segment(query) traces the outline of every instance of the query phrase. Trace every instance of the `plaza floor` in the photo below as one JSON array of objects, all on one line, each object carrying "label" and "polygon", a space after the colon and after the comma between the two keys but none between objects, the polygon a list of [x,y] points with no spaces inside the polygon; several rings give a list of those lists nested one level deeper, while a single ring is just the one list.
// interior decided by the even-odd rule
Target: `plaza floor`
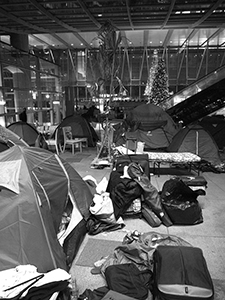
[{"label": "plaza floor", "polygon": [[[105,232],[91,237],[87,234],[72,265],[70,272],[72,276],[76,279],[79,291],[79,294],[83,293],[87,288],[92,290],[105,285],[106,283],[102,275],[98,274],[93,275],[91,272],[92,266],[81,266],[76,264],[80,254],[90,238],[111,241],[122,241],[125,235],[129,232],[136,230],[143,233],[154,231],[163,234],[168,234],[175,235],[185,240],[191,244],[202,249],[214,284],[215,292],[215,300],[225,300],[225,173],[202,172],[202,174],[208,182],[205,196],[199,196],[198,200],[202,208],[203,218],[203,223],[197,225],[187,226],[172,226],[168,228],[163,225],[153,228],[141,218],[125,218],[125,228],[120,230],[109,232]],[[87,148],[82,151],[87,154],[80,161],[72,162],[72,155],[69,151],[59,155],[66,159],[69,158],[70,162],[82,178],[83,176],[89,175],[93,176],[98,183],[105,177],[108,181],[111,170],[110,168],[98,169],[91,168],[91,163],[97,155],[96,148]],[[160,191],[164,183],[169,179],[171,175],[151,175],[151,183]],[[96,251],[93,248],[93,253]],[[77,153],[73,156],[76,157]]]}]

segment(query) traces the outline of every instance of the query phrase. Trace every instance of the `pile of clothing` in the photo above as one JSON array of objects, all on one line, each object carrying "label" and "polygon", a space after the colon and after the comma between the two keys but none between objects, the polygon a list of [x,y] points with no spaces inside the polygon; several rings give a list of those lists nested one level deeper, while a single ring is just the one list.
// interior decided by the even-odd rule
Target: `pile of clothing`
[{"label": "pile of clothing", "polygon": [[[114,252],[94,264],[98,267],[99,272],[105,279],[107,285],[94,290],[86,289],[82,295],[78,295],[80,300],[89,299],[89,300],[112,299],[130,299],[148,300],[157,299],[183,299],[184,291],[186,291],[185,299],[191,298],[198,299],[205,299],[209,300],[213,299],[214,292],[213,285],[203,254],[200,248],[196,248],[186,241],[179,237],[172,235],[160,234],[156,232],[139,233],[135,231],[124,237],[122,245],[115,248]],[[160,263],[156,255],[161,253],[163,260],[163,264]],[[116,292],[115,297],[107,297],[112,291]],[[159,265],[163,269],[163,273],[159,273],[158,269]],[[176,273],[176,280],[171,274],[171,268],[174,276]],[[162,276],[164,285],[160,284]],[[160,295],[164,296],[161,298],[154,298]],[[171,259],[166,259],[169,253]],[[190,282],[187,287],[187,277]],[[180,259],[181,254],[185,260]],[[177,267],[174,271],[172,267]],[[158,251],[161,246],[162,250]],[[183,265],[179,264],[183,261]],[[181,271],[184,267],[184,272]]]},{"label": "pile of clothing", "polygon": [[93,235],[105,231],[117,230],[125,226],[123,218],[128,215],[133,216],[138,214],[146,220],[151,227],[157,227],[162,224],[168,227],[174,225],[195,225],[203,222],[202,210],[197,199],[200,194],[199,191],[195,191],[185,184],[181,178],[172,178],[166,181],[163,186],[161,191],[158,191],[152,184],[150,180],[148,168],[144,169],[142,163],[126,160],[115,164],[108,181],[104,178],[98,185],[95,181],[93,193],[93,202],[89,209],[91,214],[87,222],[87,227],[88,233]]}]

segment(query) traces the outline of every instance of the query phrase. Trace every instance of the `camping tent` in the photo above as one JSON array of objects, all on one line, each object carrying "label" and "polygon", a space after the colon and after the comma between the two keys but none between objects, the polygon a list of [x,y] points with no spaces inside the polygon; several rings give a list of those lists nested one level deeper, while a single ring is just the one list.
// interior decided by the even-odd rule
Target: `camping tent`
[{"label": "camping tent", "polygon": [[221,162],[219,154],[219,150],[214,140],[210,134],[201,126],[197,124],[193,124],[185,127],[180,130],[174,137],[171,143],[167,149],[170,152],[190,152],[199,155],[203,159],[215,165],[220,164]]},{"label": "camping tent", "polygon": [[200,125],[209,132],[214,139],[218,146],[219,150],[221,150],[225,149],[225,118],[222,116],[218,116],[214,115],[216,116],[208,116],[204,118],[200,121],[199,122]]},{"label": "camping tent", "polygon": [[73,115],[65,117],[60,124],[59,124],[54,133],[53,138],[55,133],[57,129],[57,131],[60,136],[58,138],[59,140],[63,138],[62,136],[62,132],[60,128],[68,126],[71,126],[72,130],[73,137],[76,138],[86,137],[88,140],[88,146],[93,148],[96,144],[97,139],[98,141],[98,137],[94,129],[91,125],[85,118],[80,115],[76,113],[73,114]]},{"label": "camping tent", "polygon": [[154,149],[167,148],[172,140],[173,136],[177,133],[177,129],[176,125],[173,120],[163,109],[158,106],[149,103],[147,104],[139,105],[130,112],[126,118],[126,122],[130,128],[128,132],[126,132],[126,138],[134,138],[138,141],[145,142],[145,148]]},{"label": "camping tent", "polygon": [[10,145],[9,147],[6,142],[2,141],[0,141],[0,152],[4,151],[8,149],[9,149]]},{"label": "camping tent", "polygon": [[[78,251],[81,241],[86,233],[86,221],[89,216],[88,209],[92,200],[92,195],[87,185],[71,165],[54,154],[49,151],[40,148],[14,146],[0,153],[0,164],[1,168],[0,181],[0,186],[1,190],[0,195],[0,238],[1,242],[0,253],[0,270],[9,269],[21,264],[31,264],[37,267],[39,272],[45,272],[57,268],[68,269],[68,260],[71,261]],[[73,238],[73,252],[68,253],[69,236]],[[63,230],[63,225],[68,218],[71,219],[68,226],[69,230]],[[59,236],[64,236],[61,243]]]},{"label": "camping tent", "polygon": [[26,142],[21,139],[20,137],[10,130],[0,125],[0,152],[4,151],[8,149],[14,145],[27,146],[29,146]]},{"label": "camping tent", "polygon": [[35,143],[39,135],[39,133],[36,129],[35,127],[28,123],[20,121],[12,123],[6,127],[15,133],[20,137],[30,146],[35,146]]}]

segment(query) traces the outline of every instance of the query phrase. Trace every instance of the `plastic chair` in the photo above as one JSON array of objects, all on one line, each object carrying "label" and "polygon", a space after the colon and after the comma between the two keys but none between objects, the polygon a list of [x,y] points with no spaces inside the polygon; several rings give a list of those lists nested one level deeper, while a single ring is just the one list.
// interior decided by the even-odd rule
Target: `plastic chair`
[{"label": "plastic chair", "polygon": [[55,148],[57,155],[61,154],[59,153],[62,152],[62,147],[60,143],[59,144],[58,135],[58,130],[57,128],[55,132],[55,136],[54,138],[50,138],[46,140],[46,142],[48,146],[49,149],[53,147]]},{"label": "plastic chair", "polygon": [[65,150],[68,145],[72,147],[72,154],[76,153],[75,152],[75,146],[78,145],[81,153],[82,151],[82,144],[84,141],[87,145],[87,138],[73,138],[72,134],[72,130],[71,126],[65,126],[67,127],[62,127],[63,135],[64,139],[64,143],[62,151],[64,153]]}]

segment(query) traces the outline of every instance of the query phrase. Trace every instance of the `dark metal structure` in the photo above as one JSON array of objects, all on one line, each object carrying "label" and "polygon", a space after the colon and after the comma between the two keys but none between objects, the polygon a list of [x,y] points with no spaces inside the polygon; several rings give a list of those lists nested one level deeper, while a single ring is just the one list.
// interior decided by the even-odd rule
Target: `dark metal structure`
[{"label": "dark metal structure", "polygon": [[[225,65],[225,0],[109,0],[0,0],[0,41],[9,45],[15,39],[21,41],[22,37],[27,37],[29,52],[36,54],[40,49],[44,55],[48,53],[53,62],[58,63],[62,58],[62,72],[68,74],[68,85],[75,89],[73,93],[78,97],[81,89],[87,94],[85,81],[79,82],[79,75],[76,66],[79,49],[88,55],[93,51],[98,51],[100,41],[96,38],[100,28],[109,20],[116,30],[117,35],[121,33],[121,71],[120,77],[129,94],[138,98],[142,97],[150,64],[149,58],[154,48],[161,50],[159,55],[164,57],[169,78],[169,84],[174,93],[192,84]],[[195,100],[203,105],[209,107],[206,102],[195,96]],[[224,107],[224,99],[215,102],[220,107]],[[63,67],[71,65],[70,72]],[[182,105],[182,112],[184,106],[193,106],[187,103]],[[176,112],[176,118],[181,118],[181,114]],[[65,49],[65,56],[61,55]],[[193,109],[196,114],[195,104]],[[213,105],[216,111],[217,105]]]},{"label": "dark metal structure", "polygon": [[96,33],[99,29],[106,21],[110,20],[117,29],[122,32],[124,46],[128,48],[130,44],[135,47],[154,45],[166,48],[169,45],[177,45],[181,51],[187,44],[192,43],[193,46],[213,45],[218,47],[225,46],[224,20],[225,14],[225,0],[219,0],[147,0],[73,0],[69,1],[61,0],[0,0],[0,34],[2,41],[7,35],[14,34],[29,34],[29,41],[31,46],[41,46],[61,48],[89,48],[98,46],[95,40]]}]

